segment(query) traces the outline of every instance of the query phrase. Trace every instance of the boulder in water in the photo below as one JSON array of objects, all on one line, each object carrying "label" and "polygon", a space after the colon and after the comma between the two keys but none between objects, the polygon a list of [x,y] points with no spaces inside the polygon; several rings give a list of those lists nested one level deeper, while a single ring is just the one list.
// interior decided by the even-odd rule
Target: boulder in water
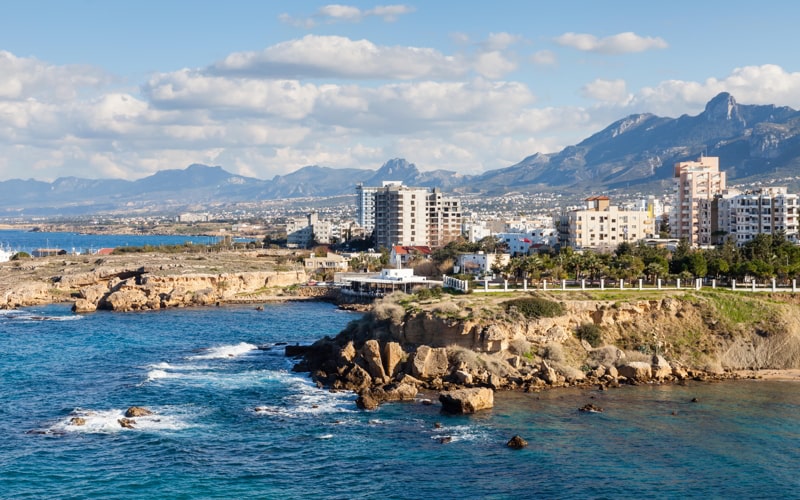
[{"label": "boulder in water", "polygon": [[444,411],[459,414],[472,413],[484,409],[489,409],[493,407],[493,389],[481,387],[482,388],[471,388],[442,392],[439,397],[441,403]]},{"label": "boulder in water", "polygon": [[117,420],[121,427],[130,429],[134,429],[135,427],[136,421],[128,418],[121,418]]},{"label": "boulder in water", "polygon": [[130,418],[152,415],[153,412],[143,407],[133,406],[129,407],[125,413],[125,417]]},{"label": "boulder in water", "polygon": [[518,435],[514,435],[507,443],[507,447],[514,449],[521,449],[528,446],[528,442],[524,439]]}]

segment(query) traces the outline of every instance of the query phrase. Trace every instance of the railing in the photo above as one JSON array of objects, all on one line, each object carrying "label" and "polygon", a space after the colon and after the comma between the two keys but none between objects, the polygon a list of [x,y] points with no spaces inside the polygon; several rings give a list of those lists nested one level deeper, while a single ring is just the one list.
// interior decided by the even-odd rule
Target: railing
[{"label": "railing", "polygon": [[451,288],[466,293],[469,291],[469,281],[465,280],[461,280],[456,278],[445,275],[443,275],[443,281],[442,286],[445,288]]},{"label": "railing", "polygon": [[[529,283],[526,279],[521,282],[512,282],[506,281],[490,283],[487,279],[476,283],[472,290],[473,293],[513,292],[525,292],[538,290],[545,291],[574,291],[589,290],[648,291],[700,290],[704,288],[718,289],[726,289],[743,292],[781,292],[798,293],[797,280],[791,280],[791,284],[780,284],[774,279],[767,283],[759,284],[753,281],[738,284],[735,279],[725,285],[719,284],[715,279],[705,284],[703,279],[666,281],[659,278],[655,283],[645,283],[642,278],[634,281],[618,280],[607,280],[589,281],[584,279],[578,280],[542,281],[538,283]],[[466,283],[461,280],[445,276],[444,285],[467,291],[467,286],[460,288],[448,284],[448,280]]]}]

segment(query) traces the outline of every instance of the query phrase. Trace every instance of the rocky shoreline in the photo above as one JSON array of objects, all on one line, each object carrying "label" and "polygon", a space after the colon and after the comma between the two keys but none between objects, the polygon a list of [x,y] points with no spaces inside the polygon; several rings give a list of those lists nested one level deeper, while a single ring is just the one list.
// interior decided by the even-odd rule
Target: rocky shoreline
[{"label": "rocky shoreline", "polygon": [[[601,364],[585,373],[570,377],[559,372],[545,360],[534,363],[526,363],[512,357],[509,362],[518,368],[513,374],[489,368],[474,369],[446,347],[435,348],[426,345],[404,346],[397,342],[381,342],[371,338],[358,347],[351,339],[343,347],[333,339],[324,339],[309,346],[286,346],[286,354],[299,360],[293,369],[299,372],[308,372],[319,387],[336,391],[347,390],[357,393],[356,405],[362,409],[374,409],[384,402],[416,400],[420,393],[438,393],[444,410],[453,413],[469,413],[492,407],[493,391],[516,390],[535,392],[566,387],[605,390],[626,385],[685,383],[690,380],[703,382],[746,378],[753,379],[758,378],[757,374],[728,371],[718,372],[687,368],[676,362],[669,362],[660,355],[653,356],[651,362],[625,361],[607,366]],[[614,347],[614,355],[623,360],[625,355]]]},{"label": "rocky shoreline", "polygon": [[181,307],[219,305],[230,303],[258,303],[294,300],[335,300],[335,293],[325,287],[301,287],[296,284],[308,281],[303,267],[284,269],[288,266],[278,264],[270,255],[232,253],[203,255],[168,255],[154,254],[94,257],[70,256],[1,263],[0,268],[0,310],[53,303],[72,303],[74,312],[85,313],[100,309],[124,312]]},{"label": "rocky shoreline", "polygon": [[[604,390],[626,385],[664,384],[762,378],[760,370],[770,369],[780,373],[800,365],[798,325],[790,322],[794,305],[775,308],[789,315],[780,318],[782,326],[767,333],[760,322],[777,320],[776,316],[758,319],[754,324],[733,324],[713,308],[715,297],[704,303],[695,297],[667,296],[657,300],[610,301],[584,300],[561,301],[565,311],[553,317],[526,318],[513,308],[487,298],[460,298],[455,304],[448,298],[424,304],[410,296],[376,303],[363,319],[352,323],[335,338],[326,337],[309,346],[287,346],[286,355],[297,359],[294,371],[307,372],[320,388],[357,392],[357,405],[363,409],[376,409],[382,402],[417,400],[420,393],[437,393],[445,411],[468,412],[490,407],[493,391],[513,390],[531,392],[568,387]],[[579,336],[585,325],[593,325],[599,333],[594,346]],[[458,404],[451,401],[457,393]]]}]

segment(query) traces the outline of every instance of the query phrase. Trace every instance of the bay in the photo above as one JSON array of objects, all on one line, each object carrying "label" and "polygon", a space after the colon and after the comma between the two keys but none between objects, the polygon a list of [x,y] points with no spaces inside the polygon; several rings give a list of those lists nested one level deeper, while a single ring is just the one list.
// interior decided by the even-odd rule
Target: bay
[{"label": "bay", "polygon": [[93,253],[102,248],[157,246],[182,245],[186,243],[207,245],[216,243],[220,239],[214,236],[196,235],[186,235],[92,234],[72,232],[48,232],[13,230],[0,230],[0,249],[7,249],[14,252],[23,251],[29,253],[36,249],[43,248],[53,248],[65,250],[69,253]]},{"label": "bay", "polygon": [[[396,498],[797,498],[800,487],[795,465],[800,462],[800,386],[790,382],[754,381],[625,387],[609,391],[561,390],[538,393],[497,392],[494,409],[469,416],[449,416],[419,402],[385,404],[372,413],[358,410],[352,393],[332,393],[315,387],[305,374],[291,372],[292,361],[283,355],[284,343],[309,343],[325,335],[334,335],[359,314],[341,311],[326,303],[267,304],[262,312],[250,306],[166,310],[140,313],[101,312],[77,317],[61,304],[0,313],[0,498]],[[137,418],[132,430],[118,425],[126,407],[145,406],[156,414]],[[516,433],[531,443],[526,449],[513,451],[504,445]],[[604,413],[584,414],[577,409],[589,402],[604,408]]]}]

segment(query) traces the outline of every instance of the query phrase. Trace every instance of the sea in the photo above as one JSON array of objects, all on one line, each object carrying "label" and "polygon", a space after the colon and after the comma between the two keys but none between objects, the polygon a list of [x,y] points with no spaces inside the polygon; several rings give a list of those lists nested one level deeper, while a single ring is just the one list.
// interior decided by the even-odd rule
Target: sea
[{"label": "sea", "polygon": [[[680,385],[645,385],[608,390],[562,389],[536,393],[496,392],[494,408],[471,415],[443,415],[435,394],[420,394],[416,401],[385,404],[375,411],[360,411],[351,392],[333,392],[314,386],[307,374],[292,371],[294,361],[284,355],[286,345],[307,344],[327,335],[333,336],[361,315],[318,302],[289,302],[262,306],[245,305],[124,313],[105,311],[76,316],[65,303],[0,312],[0,499],[282,499],[663,498],[800,498],[800,384],[789,382],[750,380]],[[154,414],[135,418],[132,429],[118,424],[130,406],[146,407]],[[505,445],[516,434],[525,439],[529,446],[515,451]],[[578,409],[590,402],[604,411],[586,414]]]},{"label": "sea", "polygon": [[[72,314],[66,304],[0,312],[0,498],[275,498],[798,498],[800,494],[800,386],[793,382],[743,381],[626,387],[605,391],[567,389],[533,393],[497,392],[493,409],[466,416],[443,415],[438,404],[422,404],[425,397],[436,403],[436,394],[423,394],[414,402],[385,404],[375,411],[359,411],[353,394],[316,388],[305,373],[292,372],[293,360],[284,355],[285,344],[306,344],[326,335],[334,335],[359,315],[321,302],[267,304],[262,311],[250,306],[163,310],[154,312]],[[152,409],[153,415],[135,418],[134,429],[122,428],[118,422],[130,405]],[[505,443],[516,434],[530,443],[523,450],[511,450]],[[602,413],[583,413],[577,409],[589,402],[604,409]],[[76,417],[84,419],[84,426],[70,423]]]},{"label": "sea", "polygon": [[64,250],[69,253],[93,253],[102,248],[131,247],[138,247],[147,245],[158,246],[181,245],[186,243],[211,245],[219,241],[219,237],[204,235],[145,235],[131,234],[117,235],[70,232],[54,232],[32,231],[7,229],[0,231],[0,249],[6,249],[13,252],[23,251],[29,253],[36,249],[45,248],[54,248]]}]

